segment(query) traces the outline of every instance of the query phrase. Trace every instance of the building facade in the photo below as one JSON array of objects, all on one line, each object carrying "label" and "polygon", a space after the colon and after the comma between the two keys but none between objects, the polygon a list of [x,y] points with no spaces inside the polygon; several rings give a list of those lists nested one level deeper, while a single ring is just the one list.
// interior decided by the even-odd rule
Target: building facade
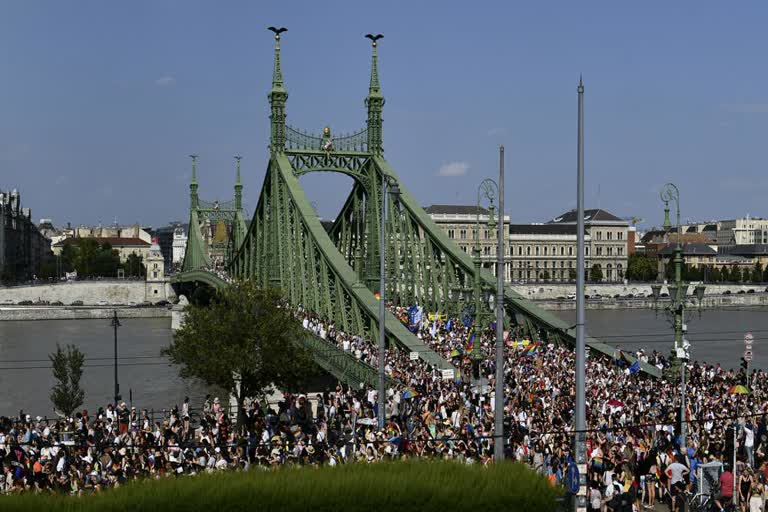
[{"label": "building facade", "polygon": [[186,230],[183,226],[177,226],[173,233],[172,252],[172,257],[171,262],[173,266],[180,266],[184,260],[188,236]]},{"label": "building facade", "polygon": [[[575,280],[577,255],[577,245],[576,226],[565,224],[511,224],[509,228],[509,246],[511,253],[511,281],[516,282],[536,282],[541,281],[566,282]],[[589,235],[585,235],[585,242],[588,248],[590,241]]]},{"label": "building facade", "polygon": [[73,238],[66,238],[58,242],[54,243],[52,247],[54,255],[59,255],[65,246],[69,245],[78,246],[83,240],[94,240],[100,245],[107,244],[111,245],[112,249],[117,251],[121,262],[122,263],[126,262],[131,253],[141,257],[146,263],[151,244],[140,238],[108,237],[75,237]]},{"label": "building facade", "polygon": [[145,292],[147,301],[154,302],[164,301],[168,299],[168,292],[169,284],[165,274],[165,258],[160,247],[158,238],[155,237],[148,251],[145,259],[146,269],[146,290]]},{"label": "building facade", "polygon": [[747,217],[730,220],[725,220],[718,222],[717,237],[717,242],[718,246],[750,245],[757,244],[768,244],[768,219]]},{"label": "building facade", "polygon": [[[432,205],[424,208],[432,219],[447,235],[453,241],[466,253],[474,257],[474,249],[479,244],[481,267],[488,269],[495,275],[497,256],[497,237],[496,230],[489,226],[491,211],[483,207],[459,205]],[[510,251],[508,246],[505,250],[505,280],[509,281],[511,277]],[[510,220],[508,215],[504,215],[504,233],[508,233]],[[498,221],[498,216],[494,214],[494,221]]]},{"label": "building facade", "polygon": [[[585,257],[588,262],[587,267],[591,269],[593,265],[597,265],[603,275],[602,282],[623,282],[628,262],[628,242],[629,222],[601,209],[590,209],[585,211],[584,225],[590,241],[585,246]],[[576,209],[561,214],[547,223],[554,225],[576,225],[577,220]]]},{"label": "building facade", "polygon": [[0,281],[7,282],[25,281],[34,278],[40,271],[42,266],[50,260],[51,256],[50,240],[44,236],[33,222],[31,209],[21,207],[21,195],[15,189],[10,192],[0,191]]}]

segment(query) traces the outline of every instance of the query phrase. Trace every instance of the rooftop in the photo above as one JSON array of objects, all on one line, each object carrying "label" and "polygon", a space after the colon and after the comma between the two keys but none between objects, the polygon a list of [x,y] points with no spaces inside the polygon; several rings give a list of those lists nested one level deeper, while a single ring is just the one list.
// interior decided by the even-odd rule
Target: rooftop
[{"label": "rooftop", "polygon": [[66,245],[79,245],[80,242],[86,240],[93,240],[101,245],[107,243],[114,247],[149,247],[151,244],[139,238],[131,237],[122,238],[120,237],[72,237],[61,240],[53,245],[55,247],[62,247]]},{"label": "rooftop", "polygon": [[[602,209],[589,209],[584,211],[584,219],[586,223],[603,222],[620,222],[628,225],[628,222]],[[548,222],[551,224],[566,224],[570,223],[575,224],[577,221],[577,212],[575,209],[564,213]]]},{"label": "rooftop", "polygon": [[575,224],[511,224],[509,227],[509,234],[536,234],[559,235],[576,235],[577,232]]},{"label": "rooftop", "polygon": [[[683,255],[696,255],[700,256],[717,255],[717,251],[708,245],[700,243],[687,243],[683,245]],[[659,255],[672,255],[675,248],[679,245],[676,243],[671,243],[658,252]]]},{"label": "rooftop", "polygon": [[488,209],[481,207],[464,205],[455,205],[438,204],[425,207],[426,214],[461,214],[468,215],[466,214],[477,215],[478,213],[481,215],[488,215],[489,211]]}]

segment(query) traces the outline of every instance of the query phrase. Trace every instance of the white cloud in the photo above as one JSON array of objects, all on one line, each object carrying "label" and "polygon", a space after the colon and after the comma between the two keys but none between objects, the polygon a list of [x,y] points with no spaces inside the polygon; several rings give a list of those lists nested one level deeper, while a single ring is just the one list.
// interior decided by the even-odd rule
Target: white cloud
[{"label": "white cloud", "polygon": [[175,77],[174,77],[170,75],[165,75],[155,81],[156,85],[163,87],[166,87],[175,85],[176,81]]},{"label": "white cloud", "polygon": [[768,113],[768,103],[745,103],[743,104],[725,104],[721,106],[724,111],[732,113]]},{"label": "white cloud", "polygon": [[443,177],[453,177],[462,176],[466,175],[470,165],[466,162],[460,161],[456,161],[454,162],[450,162],[443,165],[439,168],[436,174]]}]

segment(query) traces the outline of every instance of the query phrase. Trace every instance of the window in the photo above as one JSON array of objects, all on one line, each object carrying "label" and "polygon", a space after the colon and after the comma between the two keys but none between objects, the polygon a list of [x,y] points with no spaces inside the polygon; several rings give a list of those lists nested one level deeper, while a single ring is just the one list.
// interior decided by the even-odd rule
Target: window
[{"label": "window", "polygon": [[590,248],[589,247],[585,247],[585,255],[588,256],[589,256],[590,252]]},{"label": "window", "polygon": [[617,250],[617,255],[622,256],[623,256],[623,247],[618,247]]},{"label": "window", "polygon": [[608,256],[612,256],[613,254],[613,247],[608,247],[607,250],[607,254]]},{"label": "window", "polygon": [[613,233],[609,231],[609,232],[606,233],[606,239],[608,240],[612,240],[612,235]]},{"label": "window", "polygon": [[618,232],[617,235],[617,240],[623,240],[623,232]]},{"label": "window", "polygon": [[539,268],[539,261],[536,261],[535,264],[535,268]]},{"label": "window", "polygon": [[602,247],[598,247],[596,248],[597,252],[597,256],[602,256]]},{"label": "window", "polygon": [[602,241],[602,232],[598,231],[596,233],[596,240],[600,241],[601,239]]},{"label": "window", "polygon": [[572,261],[568,261],[568,268],[571,269],[572,267]]},{"label": "window", "polygon": [[546,260],[544,263],[544,267],[545,269],[548,268],[548,263]]},{"label": "window", "polygon": [[535,255],[538,256],[539,254],[539,248],[537,245],[535,248]]},{"label": "window", "polygon": [[522,246],[518,246],[518,256],[522,256],[523,249]]},{"label": "window", "polygon": [[453,229],[449,229],[448,232],[448,237],[452,239],[456,238],[455,237],[455,230]]},{"label": "window", "polygon": [[560,268],[564,268],[564,264],[565,262],[561,260],[560,263]]},{"label": "window", "polygon": [[484,238],[487,239],[489,238],[489,230],[484,230]]},{"label": "window", "polygon": [[158,291],[159,290],[155,289],[153,291],[156,296],[158,293]]},{"label": "window", "polygon": [[573,256],[573,247],[571,246],[569,246],[568,250],[568,254],[569,256]]},{"label": "window", "polygon": [[153,273],[153,278],[157,278],[158,277],[158,273],[159,272],[155,271]]},{"label": "window", "polygon": [[479,234],[477,229],[475,228],[473,228],[472,231],[472,236],[473,240],[476,240],[478,238]]},{"label": "window", "polygon": [[158,264],[156,263],[155,262],[153,268],[156,269],[158,268]]},{"label": "window", "polygon": [[564,248],[562,245],[560,248],[560,255],[563,256],[564,254]]},{"label": "window", "polygon": [[546,246],[543,248],[543,252],[544,256],[547,256],[548,254],[548,249]]},{"label": "window", "polygon": [[466,229],[461,229],[460,232],[460,239],[465,240],[467,236],[467,233]]}]

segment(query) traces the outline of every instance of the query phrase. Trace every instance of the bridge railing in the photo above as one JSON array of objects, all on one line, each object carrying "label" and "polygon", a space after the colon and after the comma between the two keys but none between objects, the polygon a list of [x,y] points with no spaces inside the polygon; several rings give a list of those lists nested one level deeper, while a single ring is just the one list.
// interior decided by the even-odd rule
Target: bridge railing
[{"label": "bridge railing", "polygon": [[297,129],[286,124],[286,149],[324,151],[328,150],[339,151],[368,152],[368,132],[367,128],[351,134],[345,134],[338,137],[334,137],[328,138]]},{"label": "bridge railing", "polygon": [[[367,385],[373,386],[377,385],[378,370],[358,359],[353,354],[344,351],[335,345],[317,336],[307,333],[302,340],[305,346],[313,353],[315,361],[326,370],[336,374],[341,368],[342,374],[336,377],[350,385],[361,388]],[[398,382],[388,378],[388,385],[394,384]]]}]

